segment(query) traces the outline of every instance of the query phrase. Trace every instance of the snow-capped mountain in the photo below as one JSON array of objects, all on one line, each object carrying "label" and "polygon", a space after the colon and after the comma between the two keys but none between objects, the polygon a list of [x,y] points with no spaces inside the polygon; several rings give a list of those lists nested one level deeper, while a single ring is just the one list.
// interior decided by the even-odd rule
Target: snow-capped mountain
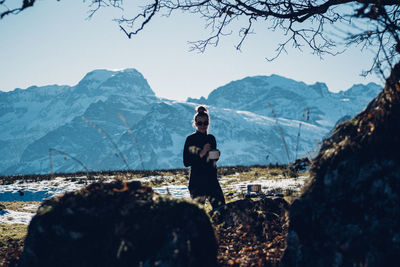
[{"label": "snow-capped mountain", "polygon": [[[210,132],[216,137],[221,154],[219,165],[242,165],[276,163],[286,163],[310,152],[338,120],[344,116],[352,116],[361,111],[370,100],[378,94],[380,88],[377,84],[356,85],[348,90],[336,94],[329,91],[324,83],[308,85],[275,75],[250,77],[235,81],[214,90],[207,98],[197,99],[189,99],[185,102],[157,98],[144,77],[135,68],[121,71],[96,70],[89,73],[75,86],[59,86],[31,87],[25,90],[17,89],[11,92],[0,93],[0,175],[33,173],[70,172],[88,169],[93,170],[126,169],[161,169],[182,167],[182,150],[186,136],[193,132],[192,120],[197,103],[207,104],[211,115]],[[309,120],[304,113],[309,108]]]},{"label": "snow-capped mountain", "polygon": [[[337,93],[330,92],[325,83],[316,83],[312,85],[307,85],[303,82],[299,82],[276,75],[270,76],[262,76],[248,77],[241,80],[231,82],[223,86],[216,89],[210,93],[207,99],[188,99],[188,101],[207,104],[218,107],[249,111],[254,113],[271,117],[278,117],[309,122],[316,125],[329,129],[334,126],[337,120],[342,117],[348,115],[354,115],[362,110],[368,102],[374,98],[382,88],[373,82],[366,85],[355,85],[348,90]],[[306,107],[309,111],[309,116],[307,121]]]}]

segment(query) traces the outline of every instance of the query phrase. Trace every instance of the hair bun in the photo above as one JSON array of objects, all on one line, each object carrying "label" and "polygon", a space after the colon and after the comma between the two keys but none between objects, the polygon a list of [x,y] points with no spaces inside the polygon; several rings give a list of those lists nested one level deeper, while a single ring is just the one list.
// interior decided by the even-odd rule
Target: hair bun
[{"label": "hair bun", "polygon": [[198,106],[196,109],[197,113],[207,113],[207,109],[203,106]]}]

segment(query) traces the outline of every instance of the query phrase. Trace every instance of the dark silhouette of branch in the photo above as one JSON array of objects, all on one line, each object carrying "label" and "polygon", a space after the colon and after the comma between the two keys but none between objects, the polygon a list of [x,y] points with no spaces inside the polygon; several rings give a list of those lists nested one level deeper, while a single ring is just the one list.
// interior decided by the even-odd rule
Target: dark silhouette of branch
[{"label": "dark silhouette of branch", "polygon": [[[300,50],[304,47],[308,47],[312,52],[320,57],[327,54],[335,55],[354,45],[373,50],[376,56],[373,60],[371,68],[363,73],[368,74],[374,70],[383,72],[399,60],[400,46],[400,7],[399,0],[183,0],[150,0],[147,5],[139,7],[137,13],[125,14],[120,18],[115,20],[119,25],[121,30],[130,38],[144,30],[156,15],[171,16],[175,12],[185,12],[201,16],[209,33],[208,37],[201,40],[189,42],[192,50],[203,52],[209,45],[217,46],[222,37],[236,33],[240,37],[235,49],[240,50],[249,34],[254,32],[255,25],[262,25],[272,31],[281,31],[285,39],[279,42],[275,55],[266,57],[269,61],[277,58],[289,45]],[[99,10],[106,7],[120,8],[123,12],[123,0],[88,0],[90,8],[90,18]],[[33,5],[36,0],[21,0],[21,7],[14,9],[7,9],[6,0],[0,0],[0,10],[5,9],[0,15],[0,19],[11,13],[15,14]],[[347,37],[341,39],[337,36],[332,31],[343,27],[348,27]]]},{"label": "dark silhouette of branch", "polygon": [[5,11],[1,11],[0,14],[0,19],[2,19],[7,15],[14,14],[18,14],[25,9],[33,6],[36,0],[24,0],[20,1],[22,2],[20,7],[14,8],[9,9],[6,4],[6,1],[8,0],[3,0],[1,1],[0,2],[0,10],[3,9],[5,9]]},{"label": "dark silhouette of branch", "polygon": [[[150,21],[153,17],[159,10],[159,0],[155,0],[154,4],[149,5],[146,9],[144,9],[143,13],[138,15],[132,19],[127,19],[121,18],[120,20],[116,20],[120,23],[120,28],[125,32],[129,39],[131,39],[132,35],[134,35],[138,33],[143,29],[146,24],[150,22]],[[144,20],[139,28],[138,28],[132,32],[128,33],[123,26],[121,26],[122,23],[129,24],[131,24],[131,27],[133,27],[133,23],[140,18],[144,18]],[[115,0],[112,2],[120,2],[116,0]],[[97,1],[92,1],[95,2]]]},{"label": "dark silhouette of branch", "polygon": [[[210,33],[205,39],[189,42],[192,51],[204,52],[208,46],[217,46],[221,38],[236,32],[240,38],[236,46],[236,50],[241,50],[243,44],[250,33],[254,33],[254,26],[260,23],[270,30],[283,32],[284,40],[278,44],[275,55],[267,57],[268,60],[273,60],[280,56],[290,46],[301,50],[306,46],[318,56],[339,54],[352,45],[359,45],[363,48],[373,49],[377,56],[373,59],[371,69],[363,72],[368,74],[386,64],[389,68],[398,58],[399,52],[395,49],[400,40],[398,36],[399,31],[400,9],[399,0],[245,0],[154,0],[149,4],[140,8],[140,12],[129,19],[124,17],[116,20],[125,34],[130,38],[143,30],[157,14],[171,16],[176,10],[200,15]],[[343,40],[333,34],[331,30],[344,25],[349,27],[348,36]],[[122,1],[115,0],[107,2],[109,5],[122,6]],[[100,8],[103,1],[97,0],[91,0]]]}]

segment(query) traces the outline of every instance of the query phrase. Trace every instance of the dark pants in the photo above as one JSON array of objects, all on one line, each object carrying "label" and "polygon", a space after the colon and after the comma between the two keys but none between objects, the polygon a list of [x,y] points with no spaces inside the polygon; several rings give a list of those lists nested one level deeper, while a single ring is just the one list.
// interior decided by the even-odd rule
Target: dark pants
[{"label": "dark pants", "polygon": [[213,186],[209,188],[204,188],[203,190],[199,190],[199,188],[189,188],[190,193],[192,198],[197,198],[200,202],[204,203],[205,200],[208,199],[213,209],[215,209],[223,205],[225,205],[225,201],[223,193],[221,188],[218,182]]}]

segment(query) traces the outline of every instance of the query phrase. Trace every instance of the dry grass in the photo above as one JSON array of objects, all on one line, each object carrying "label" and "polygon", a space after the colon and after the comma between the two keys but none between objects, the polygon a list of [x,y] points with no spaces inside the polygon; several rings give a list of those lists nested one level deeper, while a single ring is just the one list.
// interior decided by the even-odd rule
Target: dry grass
[{"label": "dry grass", "polygon": [[[40,204],[40,202],[36,201],[25,201],[27,202],[19,201],[9,201],[5,202],[1,202],[1,203],[5,208],[5,209],[22,212],[34,212],[34,214],[37,210],[37,208]],[[36,208],[33,207],[35,206]]]},{"label": "dry grass", "polygon": [[219,176],[222,176],[227,178],[231,178],[239,182],[245,182],[243,181],[252,182],[262,179],[280,179],[285,178],[284,173],[285,175],[285,170],[284,168],[274,167],[259,167],[257,166],[240,172],[236,172],[232,174],[226,174],[225,176],[223,171],[219,171]]},{"label": "dry grass", "polygon": [[23,240],[25,237],[27,233],[27,229],[28,225],[20,224],[0,224],[0,243],[2,244],[6,244],[9,239],[18,240]]},{"label": "dry grass", "polygon": [[[232,187],[236,183],[253,183],[263,180],[276,180],[288,178],[286,166],[236,166],[232,167],[222,167],[218,168],[218,176],[225,179],[221,182],[221,186],[224,192],[227,203],[243,198],[245,196]],[[124,172],[126,171],[119,172],[90,174],[89,180],[83,179],[88,182],[105,179],[111,174],[114,179],[123,180],[140,180],[145,186],[156,187],[171,185],[188,185],[189,175],[188,169],[178,169],[174,170],[140,171]],[[19,253],[22,249],[24,240],[27,233],[27,225],[19,224],[0,224],[0,266],[13,266],[4,264],[4,258],[8,257],[14,253]],[[34,201],[28,202],[12,201],[10,202],[0,202],[5,209],[23,212],[36,212],[35,208],[29,210],[24,207],[40,206],[40,202]],[[284,193],[284,199],[290,203],[299,196],[299,192],[292,192],[288,191]],[[199,206],[209,212],[212,206],[207,202],[203,204],[199,204]],[[82,177],[70,175],[65,175],[69,181],[79,180],[80,181]],[[26,179],[34,181],[40,180],[40,175]],[[51,177],[45,176],[41,179],[51,179]],[[303,176],[308,176],[308,173],[302,173]],[[3,181],[4,185],[9,181]],[[2,180],[7,180],[4,176]]]},{"label": "dry grass", "polygon": [[26,237],[28,225],[20,224],[0,224],[0,266],[8,266],[12,264],[7,260],[11,259],[11,263],[15,259],[15,255],[18,255],[22,250],[25,237]]},{"label": "dry grass", "polygon": [[[14,254],[18,254],[22,250],[25,237],[26,237],[28,225],[22,224],[8,224],[2,223],[0,226],[0,266],[7,266],[12,265],[6,259],[14,259]],[[22,212],[31,212],[35,213],[41,202],[33,201],[26,202],[18,201],[9,201],[5,202],[1,202],[1,208],[9,210],[17,211]]]}]

